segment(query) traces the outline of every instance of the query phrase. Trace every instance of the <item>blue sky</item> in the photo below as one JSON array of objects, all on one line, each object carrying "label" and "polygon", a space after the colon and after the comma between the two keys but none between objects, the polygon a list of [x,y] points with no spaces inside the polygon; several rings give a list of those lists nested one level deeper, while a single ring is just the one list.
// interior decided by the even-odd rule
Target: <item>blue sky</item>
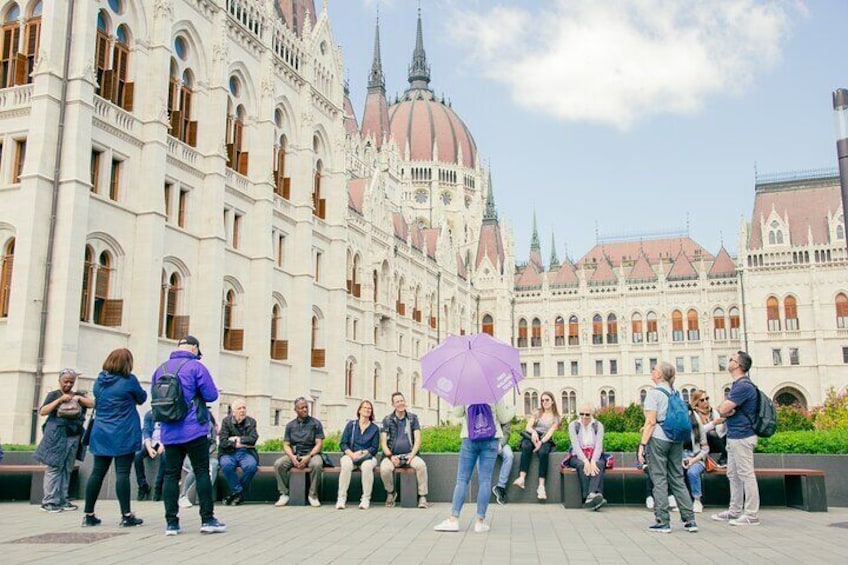
[{"label": "blue sky", "polygon": [[[596,243],[596,229],[603,236],[685,230],[714,254],[722,242],[734,254],[741,218],[751,216],[756,168],[760,175],[836,167],[831,91],[848,85],[848,58],[844,46],[848,1],[673,0],[569,0],[483,1],[422,0],[424,37],[434,92],[446,95],[474,135],[482,160],[491,162],[497,208],[514,230],[517,260],[527,260],[535,206],[544,259],[549,258],[551,234],[555,234],[558,255],[579,258]],[[328,5],[334,40],[343,47],[356,117],[361,117],[371,59],[377,2],[373,0],[334,0]],[[407,69],[415,43],[416,0],[381,0],[380,9],[383,64],[390,101],[407,87]]]}]

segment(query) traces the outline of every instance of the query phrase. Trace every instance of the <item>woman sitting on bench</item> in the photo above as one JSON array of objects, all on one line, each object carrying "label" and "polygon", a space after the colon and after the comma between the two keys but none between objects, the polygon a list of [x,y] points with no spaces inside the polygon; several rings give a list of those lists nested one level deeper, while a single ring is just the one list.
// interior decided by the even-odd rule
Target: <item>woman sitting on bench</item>
[{"label": "woman sitting on bench", "polygon": [[581,487],[581,496],[584,501],[583,508],[595,511],[608,502],[603,498],[603,482],[606,465],[606,456],[603,451],[604,428],[602,423],[594,419],[592,406],[584,403],[579,410],[579,418],[571,423],[568,428],[571,446],[570,455],[568,462],[569,466],[576,469]]}]

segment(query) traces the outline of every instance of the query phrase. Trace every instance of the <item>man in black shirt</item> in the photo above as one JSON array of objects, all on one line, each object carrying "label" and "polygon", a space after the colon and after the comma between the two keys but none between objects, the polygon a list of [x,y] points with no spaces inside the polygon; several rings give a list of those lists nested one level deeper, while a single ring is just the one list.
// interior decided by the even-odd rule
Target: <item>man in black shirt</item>
[{"label": "man in black shirt", "polygon": [[284,447],[285,455],[274,463],[280,497],[275,506],[281,507],[287,505],[289,501],[289,484],[291,468],[304,469],[309,468],[310,474],[310,484],[308,496],[309,504],[314,507],[320,507],[318,490],[323,472],[323,461],[321,453],[325,436],[321,422],[309,415],[309,405],[305,398],[301,397],[295,400],[295,409],[297,417],[286,425],[284,439]]},{"label": "man in black shirt", "polygon": [[428,477],[426,463],[417,455],[421,445],[421,434],[419,421],[416,415],[406,410],[405,397],[399,392],[395,392],[391,397],[394,411],[383,419],[381,433],[381,447],[384,455],[380,467],[380,474],[387,493],[386,507],[394,507],[396,500],[396,494],[394,490],[394,468],[399,467],[409,467],[415,470],[418,484],[418,508],[425,508],[429,506],[426,497],[428,493]]}]

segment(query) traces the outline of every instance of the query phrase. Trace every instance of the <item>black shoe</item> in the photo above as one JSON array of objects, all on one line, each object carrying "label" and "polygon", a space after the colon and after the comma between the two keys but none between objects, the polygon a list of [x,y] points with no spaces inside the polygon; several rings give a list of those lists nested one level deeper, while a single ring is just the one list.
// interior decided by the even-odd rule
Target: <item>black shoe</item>
[{"label": "black shoe", "polygon": [[131,527],[138,526],[143,524],[143,520],[134,516],[133,514],[123,515],[119,527]]},{"label": "black shoe", "polygon": [[45,512],[52,513],[58,513],[63,511],[64,509],[63,507],[52,503],[41,504],[41,510]]},{"label": "black shoe", "polygon": [[153,500],[157,502],[162,500],[162,494],[161,490],[156,489],[158,490],[154,490],[153,499]]},{"label": "black shoe", "polygon": [[97,526],[101,524],[102,520],[98,518],[93,514],[85,514],[82,521],[82,527],[90,527]]},{"label": "black shoe", "polygon": [[62,510],[65,511],[75,511],[79,509],[79,506],[76,505],[68,501],[67,500],[63,506],[62,504]]},{"label": "black shoe", "polygon": [[503,505],[507,503],[506,488],[498,486],[493,486],[492,491],[496,499],[496,501],[499,505]]},{"label": "black shoe", "polygon": [[234,501],[237,497],[239,493],[232,493],[228,495],[223,499],[224,504],[228,506],[232,505]]},{"label": "black shoe", "polygon": [[241,505],[244,501],[244,491],[239,491],[233,498],[231,502],[232,505],[236,506]]},{"label": "black shoe", "polygon": [[151,489],[150,489],[149,485],[145,484],[140,486],[139,485],[137,497],[138,501],[144,501],[149,498]]}]

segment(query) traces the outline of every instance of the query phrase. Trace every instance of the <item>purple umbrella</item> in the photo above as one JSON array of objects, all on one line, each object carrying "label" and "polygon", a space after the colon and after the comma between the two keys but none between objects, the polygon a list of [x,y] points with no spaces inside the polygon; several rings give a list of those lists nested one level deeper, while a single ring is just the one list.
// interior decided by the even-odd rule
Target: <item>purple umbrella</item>
[{"label": "purple umbrella", "polygon": [[422,357],[423,388],[435,393],[453,406],[480,403],[494,404],[499,400],[524,377],[520,364],[519,353],[517,349],[482,332],[481,334],[460,336],[451,335],[434,349]]}]

